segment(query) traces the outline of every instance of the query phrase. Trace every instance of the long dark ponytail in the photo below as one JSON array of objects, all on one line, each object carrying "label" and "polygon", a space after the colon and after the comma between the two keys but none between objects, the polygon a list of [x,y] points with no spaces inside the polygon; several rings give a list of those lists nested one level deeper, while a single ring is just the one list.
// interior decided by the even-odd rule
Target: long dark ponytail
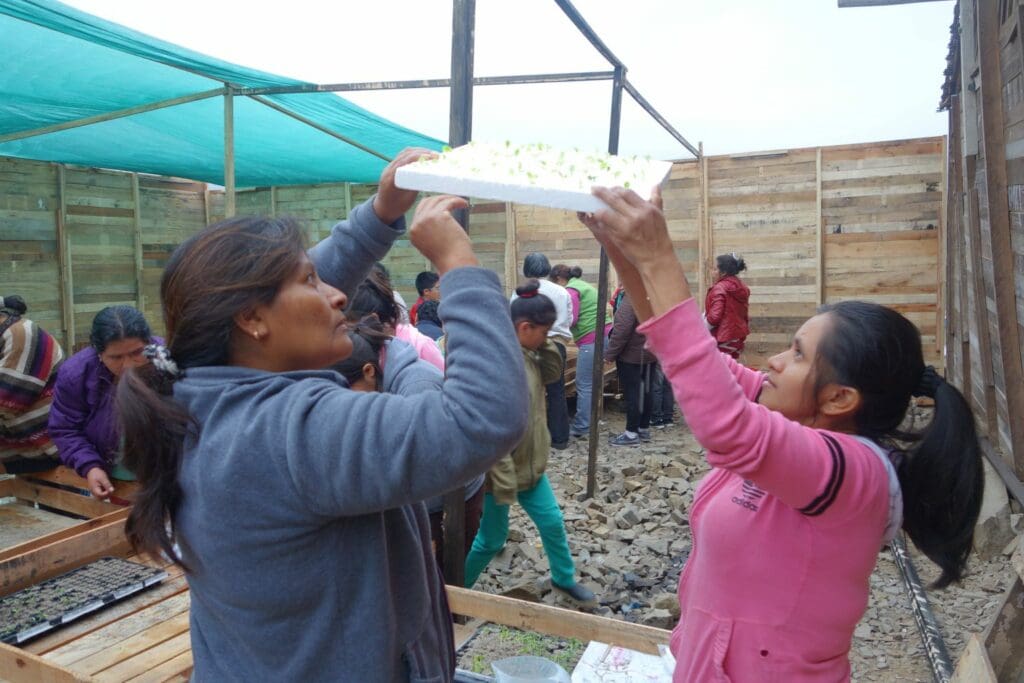
[{"label": "long dark ponytail", "polygon": [[[980,511],[985,478],[972,410],[960,392],[924,365],[920,335],[916,327],[900,313],[875,303],[847,301],[823,306],[818,312],[830,315],[831,328],[818,345],[817,387],[833,381],[859,390],[863,402],[855,418],[857,433],[898,451],[903,450],[903,457],[896,469],[903,495],[903,528],[919,549],[942,569],[932,588],[942,588],[962,578],[972,544],[974,528]],[[931,422],[919,432],[902,429],[912,395],[934,397],[935,407]]]},{"label": "long dark ponytail", "polygon": [[255,305],[271,303],[285,280],[294,273],[305,247],[303,234],[297,222],[291,218],[235,217],[210,226],[183,242],[170,257],[161,281],[161,297],[169,354],[177,366],[177,373],[156,362],[125,372],[117,387],[117,409],[125,441],[125,465],[136,475],[141,487],[125,526],[128,539],[138,551],[152,554],[163,553],[172,560],[182,563],[174,548],[174,517],[183,497],[178,477],[185,440],[196,436],[200,427],[173,397],[173,384],[179,373],[187,373],[189,368],[228,364],[235,315]]}]

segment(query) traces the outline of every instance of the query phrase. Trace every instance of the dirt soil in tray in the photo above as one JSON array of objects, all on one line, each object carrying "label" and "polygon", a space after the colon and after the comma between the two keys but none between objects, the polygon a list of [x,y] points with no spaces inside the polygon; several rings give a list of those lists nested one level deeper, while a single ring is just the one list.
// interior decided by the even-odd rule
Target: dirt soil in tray
[{"label": "dirt soil in tray", "polygon": [[[687,516],[695,486],[708,469],[700,446],[678,416],[674,427],[652,431],[653,440],[638,447],[610,447],[606,441],[624,428],[624,415],[609,407],[599,436],[597,497],[585,501],[587,440],[576,441],[568,450],[551,452],[548,474],[563,509],[571,548],[581,580],[593,590],[601,602],[596,614],[671,629],[678,617],[677,582],[692,545]],[[854,681],[932,681],[932,675],[898,568],[887,549],[881,552],[872,578],[868,610],[857,628],[850,655]],[[987,563],[973,557],[963,585],[927,593],[955,666],[970,633],[982,631],[995,613],[1013,572],[1006,557],[1000,555]],[[475,588],[572,608],[565,598],[551,589],[547,563],[535,527],[519,506],[512,506],[508,545],[485,570]],[[488,625],[459,651],[459,667],[491,675],[489,662],[517,654],[536,654],[556,660],[570,673],[586,645]],[[939,571],[911,546],[912,558],[923,582],[934,581]]]}]

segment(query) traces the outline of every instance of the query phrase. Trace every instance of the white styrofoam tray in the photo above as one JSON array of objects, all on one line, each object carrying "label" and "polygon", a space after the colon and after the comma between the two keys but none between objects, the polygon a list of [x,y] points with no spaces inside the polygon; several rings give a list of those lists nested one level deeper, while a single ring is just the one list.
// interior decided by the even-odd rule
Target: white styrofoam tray
[{"label": "white styrofoam tray", "polygon": [[434,192],[577,211],[591,212],[606,208],[605,204],[590,193],[593,186],[621,186],[629,188],[646,198],[654,187],[661,184],[671,168],[671,162],[560,149],[541,144],[518,145],[506,144],[471,143],[443,153],[434,159],[423,160],[399,168],[396,173],[395,184],[404,189]]}]

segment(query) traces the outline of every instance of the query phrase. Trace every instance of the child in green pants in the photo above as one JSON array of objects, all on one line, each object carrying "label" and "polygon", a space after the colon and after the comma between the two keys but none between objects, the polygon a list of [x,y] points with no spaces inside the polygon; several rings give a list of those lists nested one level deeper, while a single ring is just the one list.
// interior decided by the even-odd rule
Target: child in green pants
[{"label": "child in green pants", "polygon": [[518,297],[511,305],[511,315],[523,353],[530,395],[530,415],[526,435],[513,452],[496,463],[487,476],[483,513],[478,531],[465,562],[465,583],[470,588],[486,566],[507,541],[509,508],[517,500],[537,526],[550,564],[553,586],[580,603],[595,604],[594,593],[575,581],[575,568],[568,546],[563,518],[545,472],[550,445],[550,436],[546,421],[545,385],[561,376],[563,362],[560,353],[546,336],[557,316],[552,301],[538,292],[540,286],[535,279],[516,289]]}]

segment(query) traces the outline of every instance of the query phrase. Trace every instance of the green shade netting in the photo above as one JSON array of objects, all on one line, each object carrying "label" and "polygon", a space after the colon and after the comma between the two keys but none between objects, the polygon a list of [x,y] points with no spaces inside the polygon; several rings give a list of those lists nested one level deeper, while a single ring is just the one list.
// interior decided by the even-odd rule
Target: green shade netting
[{"label": "green shade netting", "polygon": [[[278,87],[310,84],[234,65],[156,39],[49,0],[5,0],[0,3],[0,40],[6,60],[0,72],[0,136],[217,89],[228,83],[235,87]],[[0,155],[182,177],[220,184],[224,183],[224,97],[215,97],[68,130],[0,143]],[[235,173],[237,186],[304,184],[323,182],[376,182],[386,161],[247,97],[234,97]],[[280,106],[391,158],[408,145],[440,150],[442,142],[390,122],[329,92],[265,96]]]}]

